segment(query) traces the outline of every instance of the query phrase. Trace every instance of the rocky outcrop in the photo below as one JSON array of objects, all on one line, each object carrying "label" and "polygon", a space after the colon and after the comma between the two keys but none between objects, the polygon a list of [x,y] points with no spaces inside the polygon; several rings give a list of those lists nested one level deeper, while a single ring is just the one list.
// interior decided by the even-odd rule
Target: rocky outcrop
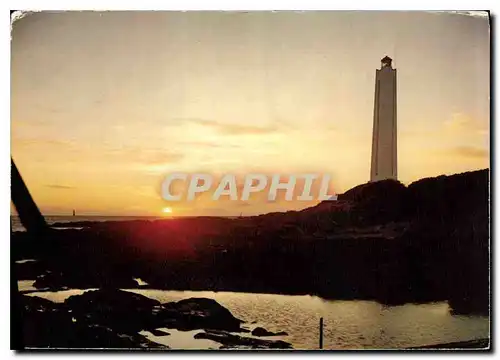
[{"label": "rocky outcrop", "polygon": [[83,294],[69,297],[64,304],[67,308],[71,310],[76,318],[91,325],[97,324],[115,329],[125,333],[135,333],[145,329],[154,329],[164,327],[187,331],[198,329],[217,329],[238,332],[246,332],[240,325],[242,321],[234,317],[231,312],[212,299],[200,298],[190,298],[176,302],[162,303],[144,296],[127,291],[101,289],[93,291],[89,291]]},{"label": "rocky outcrop", "polygon": [[72,311],[73,316],[80,322],[92,326],[97,325],[107,327],[126,334],[135,334],[142,330],[162,326],[155,319],[152,312],[153,307],[162,305],[157,301],[138,294],[120,290],[104,289],[85,292],[84,294],[72,296],[65,300],[64,305],[68,310]]},{"label": "rocky outcrop", "polygon": [[94,273],[85,271],[83,274],[79,272],[53,272],[49,270],[37,276],[33,286],[40,289],[57,290],[67,288],[76,288],[80,289],[106,287],[119,288],[138,288],[138,282],[131,277],[121,276],[109,276],[109,273],[105,274],[101,273]]},{"label": "rocky outcrop", "polygon": [[269,340],[257,339],[249,337],[241,336],[224,332],[207,331],[199,333],[194,336],[197,339],[208,339],[222,344],[224,346],[221,348],[236,348],[245,347],[253,349],[290,349],[292,348],[291,344],[281,340]]},{"label": "rocky outcrop", "polygon": [[22,296],[21,299],[24,310],[22,316],[23,343],[26,348],[78,348],[82,349],[99,348],[113,349],[126,348],[167,348],[163,346],[150,341],[144,336],[137,334],[125,334],[115,329],[97,324],[90,325],[75,318],[74,314],[63,305],[57,304],[47,300],[32,296]]},{"label": "rocky outcrop", "polygon": [[209,329],[217,329],[238,332],[247,332],[240,325],[244,322],[234,317],[229,310],[219,304],[214,299],[200,298],[190,298],[176,302],[162,304],[162,310],[158,312],[158,316],[170,323],[170,325],[180,330]]},{"label": "rocky outcrop", "polygon": [[[191,298],[163,304],[147,297],[127,291],[106,289],[101,289],[70,297],[60,304],[32,296],[23,296],[25,344],[30,347],[111,348],[161,347],[161,345],[153,343],[138,333],[144,329],[156,336],[166,336],[170,334],[157,328],[172,328],[185,331],[192,330],[205,329],[211,339],[227,346],[248,346],[260,348],[288,348],[289,344],[279,341],[270,341],[237,336],[228,332],[250,332],[240,326],[243,322],[232,315],[230,311],[211,299],[201,298]],[[260,331],[267,332],[262,327]]]}]

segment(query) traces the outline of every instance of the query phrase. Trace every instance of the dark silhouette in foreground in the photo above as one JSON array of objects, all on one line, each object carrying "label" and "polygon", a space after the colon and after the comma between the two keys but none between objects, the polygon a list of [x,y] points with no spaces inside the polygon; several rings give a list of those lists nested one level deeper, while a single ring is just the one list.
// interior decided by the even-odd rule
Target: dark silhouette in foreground
[{"label": "dark silhouette in foreground", "polygon": [[14,205],[20,218],[20,220],[24,227],[28,230],[30,234],[44,234],[48,228],[44,218],[38,208],[32,197],[13,160],[11,158],[11,198]]},{"label": "dark silhouette in foreground", "polygon": [[[11,159],[11,199],[18,213],[21,222],[26,229],[31,238],[43,238],[48,230],[48,227],[36,204],[33,199],[12,158]],[[12,317],[11,324],[11,348],[16,349],[21,349],[24,347],[23,342],[23,337],[19,324],[23,324],[23,313],[20,307],[21,301],[17,281],[19,278],[16,271],[16,265],[14,262],[15,257],[11,255],[11,261],[10,265],[11,277],[10,281],[11,303],[11,313]],[[11,249],[16,246],[13,236],[11,236]]]}]

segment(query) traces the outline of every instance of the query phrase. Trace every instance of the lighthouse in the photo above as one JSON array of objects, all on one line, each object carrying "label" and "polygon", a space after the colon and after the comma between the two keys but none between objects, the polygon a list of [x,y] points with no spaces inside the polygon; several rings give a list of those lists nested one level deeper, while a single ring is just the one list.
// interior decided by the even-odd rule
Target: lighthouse
[{"label": "lighthouse", "polygon": [[381,61],[381,68],[376,70],[375,83],[374,111],[373,126],[371,169],[370,181],[373,182],[381,180],[390,179],[397,180],[397,71],[392,66],[392,59],[386,55]]}]

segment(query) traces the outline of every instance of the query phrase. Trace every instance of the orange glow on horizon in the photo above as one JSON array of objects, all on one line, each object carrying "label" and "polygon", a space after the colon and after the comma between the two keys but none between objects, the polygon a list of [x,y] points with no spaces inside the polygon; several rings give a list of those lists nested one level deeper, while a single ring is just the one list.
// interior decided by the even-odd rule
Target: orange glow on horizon
[{"label": "orange glow on horizon", "polygon": [[[369,180],[372,145],[375,75],[384,54],[393,57],[398,74],[397,137],[398,179],[406,185],[423,178],[488,168],[490,163],[490,28],[488,20],[453,14],[441,16],[425,12],[402,13],[396,12],[254,12],[246,13],[214,12],[69,12],[53,13],[37,12],[14,23],[11,38],[11,154],[37,205],[44,214],[71,214],[76,207],[78,214],[106,216],[149,216],[167,219],[189,216],[248,216],[280,211],[301,210],[318,202],[284,201],[282,191],[276,201],[268,201],[267,193],[252,194],[249,201],[232,201],[226,196],[215,202],[205,193],[191,201],[166,202],[161,195],[161,184],[168,173],[189,173],[234,174],[238,177],[251,173],[278,174],[331,174],[332,191],[340,194]],[[171,193],[181,194],[187,184],[176,180]],[[423,59],[432,59],[432,66],[423,66]]]}]

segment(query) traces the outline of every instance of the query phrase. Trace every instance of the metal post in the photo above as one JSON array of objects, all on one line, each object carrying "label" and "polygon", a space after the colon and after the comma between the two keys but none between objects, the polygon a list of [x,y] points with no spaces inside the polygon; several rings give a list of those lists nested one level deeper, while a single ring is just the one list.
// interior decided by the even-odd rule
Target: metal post
[{"label": "metal post", "polygon": [[319,327],[319,349],[323,349],[323,317],[320,318]]}]

